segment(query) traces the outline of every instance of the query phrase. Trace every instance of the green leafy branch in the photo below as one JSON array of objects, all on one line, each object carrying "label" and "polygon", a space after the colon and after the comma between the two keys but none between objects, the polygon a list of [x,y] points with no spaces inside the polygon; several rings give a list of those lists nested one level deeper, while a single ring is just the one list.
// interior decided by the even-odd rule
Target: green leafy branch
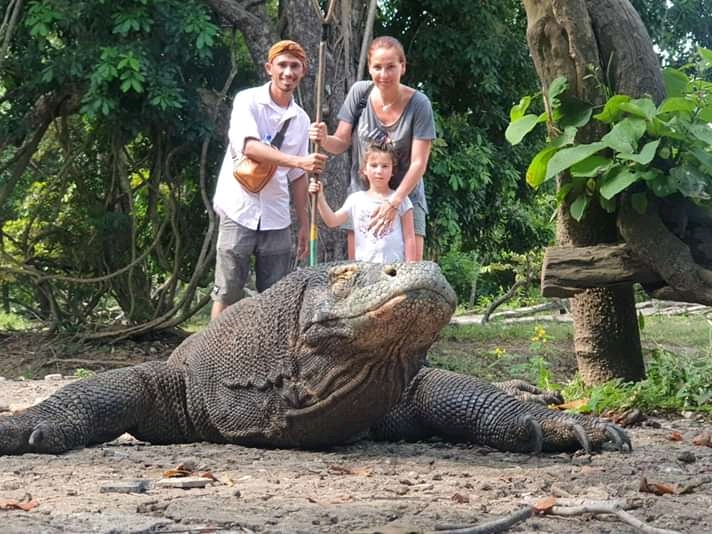
[{"label": "green leafy branch", "polygon": [[[557,203],[568,201],[571,216],[578,221],[582,219],[590,203],[596,201],[609,213],[615,212],[624,192],[628,192],[633,207],[642,214],[646,209],[651,196],[664,197],[678,193],[698,204],[709,204],[712,197],[712,84],[700,76],[712,66],[712,51],[700,47],[697,62],[678,69],[669,68],[662,71],[668,97],[658,105],[649,97],[637,98],[618,94],[610,96],[602,107],[597,109],[591,104],[571,97],[566,78],[558,78],[552,82],[544,98],[546,109],[541,115],[528,112],[535,97],[526,96],[510,110],[510,123],[505,134],[508,141],[515,146],[540,124],[549,125],[549,134],[545,145],[532,159],[526,173],[527,184],[535,188],[565,172],[571,177],[557,192]],[[590,143],[576,143],[579,128],[594,126],[607,133]]]}]

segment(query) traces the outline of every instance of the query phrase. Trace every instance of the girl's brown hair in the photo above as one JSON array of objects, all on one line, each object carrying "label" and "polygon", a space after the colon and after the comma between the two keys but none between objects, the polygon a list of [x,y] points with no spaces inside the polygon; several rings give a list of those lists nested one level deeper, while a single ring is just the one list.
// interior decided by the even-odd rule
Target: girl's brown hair
[{"label": "girl's brown hair", "polygon": [[389,36],[381,36],[373,39],[368,48],[368,59],[370,63],[373,52],[377,49],[395,49],[399,57],[399,60],[405,65],[406,61],[405,52],[403,46],[396,38]]},{"label": "girl's brown hair", "polygon": [[393,173],[394,175],[396,170],[398,161],[396,152],[394,146],[389,143],[385,144],[371,143],[366,146],[361,162],[360,171],[361,177],[366,187],[368,188],[370,184],[365,172],[365,169],[370,156],[376,154],[387,154],[391,160],[393,168]]}]

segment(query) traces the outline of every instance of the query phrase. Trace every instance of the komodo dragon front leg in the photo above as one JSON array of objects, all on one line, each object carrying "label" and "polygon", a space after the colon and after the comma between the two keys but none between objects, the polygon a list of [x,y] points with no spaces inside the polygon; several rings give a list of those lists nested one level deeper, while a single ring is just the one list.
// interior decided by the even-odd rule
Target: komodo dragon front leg
[{"label": "komodo dragon front leg", "polygon": [[422,369],[410,383],[399,404],[379,423],[370,430],[374,439],[392,440],[396,439],[415,440],[436,436],[458,442],[472,442],[507,451],[518,452],[562,451],[582,449],[590,451],[611,440],[619,450],[631,449],[630,440],[625,432],[617,426],[598,418],[555,411],[537,402],[523,402],[499,388],[474,377],[427,367]]},{"label": "komodo dragon front leg", "polygon": [[165,362],[149,362],[136,366],[112,370],[69,384],[41,403],[17,413],[13,417],[0,418],[0,454],[20,454],[28,452],[55,453],[112,440],[125,432],[154,443],[173,443],[199,439],[186,415],[185,398],[185,379],[183,371],[167,366]]}]

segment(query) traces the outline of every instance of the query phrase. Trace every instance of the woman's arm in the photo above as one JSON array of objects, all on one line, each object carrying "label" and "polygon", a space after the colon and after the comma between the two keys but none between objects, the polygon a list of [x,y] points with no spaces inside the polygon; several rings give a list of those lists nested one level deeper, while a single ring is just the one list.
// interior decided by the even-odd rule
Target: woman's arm
[{"label": "woman's arm", "polygon": [[403,200],[413,191],[424,174],[427,168],[432,144],[432,140],[413,139],[411,146],[411,155],[410,164],[403,178],[391,200],[395,207],[398,207]]},{"label": "woman's arm", "polygon": [[318,123],[312,123],[309,129],[309,136],[312,141],[320,144],[321,148],[330,153],[336,155],[341,154],[347,150],[351,145],[352,124],[340,120],[333,135],[328,135],[327,131],[327,127],[324,122]]}]

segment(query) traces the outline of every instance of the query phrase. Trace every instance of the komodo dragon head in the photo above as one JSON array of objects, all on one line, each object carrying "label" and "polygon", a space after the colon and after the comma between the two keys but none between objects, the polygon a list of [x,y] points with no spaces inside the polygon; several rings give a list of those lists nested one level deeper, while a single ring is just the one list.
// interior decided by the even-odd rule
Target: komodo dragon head
[{"label": "komodo dragon head", "polygon": [[[204,360],[209,346],[213,354],[207,360],[231,361],[230,366],[220,365],[196,386],[201,390],[210,420],[226,438],[263,444],[310,447],[332,444],[366,430],[395,404],[408,383],[422,365],[425,353],[452,315],[456,304],[456,296],[437,265],[431,262],[384,265],[357,262],[326,265],[294,272],[258,296],[244,300],[229,308],[203,332],[204,337],[192,343],[186,360],[189,368],[196,368],[196,353]],[[245,411],[252,411],[249,429],[243,423]],[[219,345],[222,356],[214,354]]]}]

